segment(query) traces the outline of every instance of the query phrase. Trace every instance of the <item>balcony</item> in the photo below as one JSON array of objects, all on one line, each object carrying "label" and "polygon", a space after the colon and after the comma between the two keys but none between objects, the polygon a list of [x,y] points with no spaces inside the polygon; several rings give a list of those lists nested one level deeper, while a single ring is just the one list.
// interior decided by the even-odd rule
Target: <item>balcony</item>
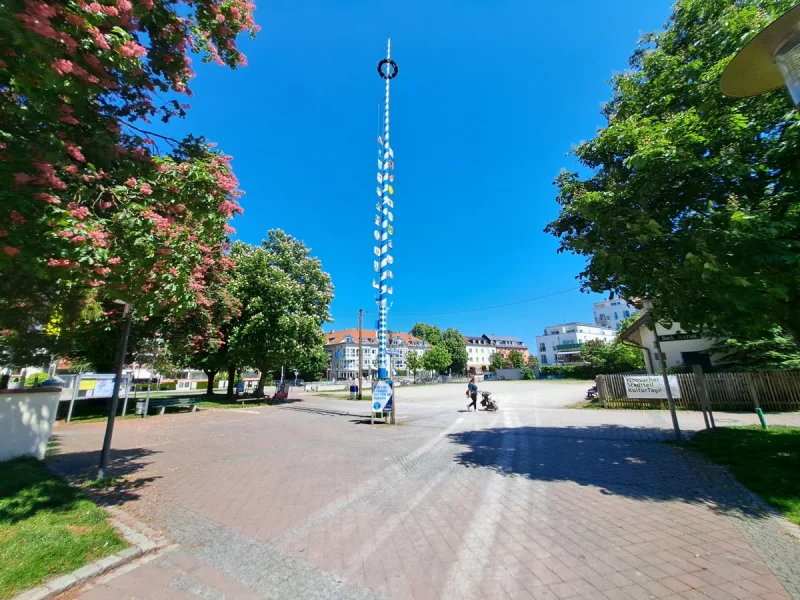
[{"label": "balcony", "polygon": [[572,351],[577,350],[579,351],[583,349],[584,345],[583,343],[567,343],[561,344],[555,346],[555,352],[564,351]]}]

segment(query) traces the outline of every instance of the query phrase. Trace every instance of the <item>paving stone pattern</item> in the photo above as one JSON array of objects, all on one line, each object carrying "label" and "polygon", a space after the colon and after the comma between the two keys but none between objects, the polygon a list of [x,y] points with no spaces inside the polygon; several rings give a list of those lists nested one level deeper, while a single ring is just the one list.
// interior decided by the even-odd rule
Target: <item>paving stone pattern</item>
[{"label": "paving stone pattern", "polygon": [[[403,404],[399,426],[369,426],[363,403],[314,398],[280,406],[209,412],[119,422],[115,433],[112,471],[125,476],[117,497],[123,509],[178,542],[178,549],[139,567],[85,589],[82,598],[274,598],[370,598],[457,599],[482,598],[726,600],[800,598],[800,539],[791,535],[798,529],[776,516],[720,469],[661,442],[672,435],[667,414],[647,411],[583,411],[542,408],[520,396],[501,398],[500,413],[465,413],[459,396]],[[101,424],[57,427],[61,453],[53,464],[66,474],[77,475],[93,466],[103,433]],[[680,414],[687,432],[700,427],[703,419],[692,413]],[[738,415],[718,415],[719,420],[737,421]]]}]

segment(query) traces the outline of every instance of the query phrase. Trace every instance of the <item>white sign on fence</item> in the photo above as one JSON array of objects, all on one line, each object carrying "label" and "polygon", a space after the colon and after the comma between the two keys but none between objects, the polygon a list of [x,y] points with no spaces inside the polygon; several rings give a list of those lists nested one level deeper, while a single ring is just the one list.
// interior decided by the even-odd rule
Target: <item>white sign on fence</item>
[{"label": "white sign on fence", "polygon": [[[624,380],[627,398],[637,398],[666,399],[667,395],[662,375],[646,376],[624,376]],[[673,398],[680,398],[680,390],[677,376],[669,374],[668,379]]]}]

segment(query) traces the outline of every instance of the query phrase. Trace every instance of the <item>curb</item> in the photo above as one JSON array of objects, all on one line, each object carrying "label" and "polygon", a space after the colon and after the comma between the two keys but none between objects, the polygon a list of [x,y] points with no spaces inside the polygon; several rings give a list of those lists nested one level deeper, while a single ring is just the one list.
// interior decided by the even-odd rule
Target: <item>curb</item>
[{"label": "curb", "polygon": [[43,600],[52,598],[67,591],[76,586],[84,584],[109,571],[123,566],[135,560],[173,545],[170,540],[140,523],[116,507],[103,507],[111,516],[109,522],[131,546],[93,563],[82,567],[70,573],[52,579],[41,586],[28,590],[17,596],[12,600]]}]

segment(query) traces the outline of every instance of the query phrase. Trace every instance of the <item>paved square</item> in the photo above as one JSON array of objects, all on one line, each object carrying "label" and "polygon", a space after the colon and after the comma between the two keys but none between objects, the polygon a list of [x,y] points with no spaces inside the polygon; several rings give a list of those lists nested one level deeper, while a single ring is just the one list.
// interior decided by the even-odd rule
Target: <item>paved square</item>
[{"label": "paved square", "polygon": [[[494,382],[487,384],[501,404],[499,413],[467,412],[462,385],[398,389],[399,426],[369,425],[366,403],[304,396],[298,401],[277,406],[211,411],[117,422],[111,472],[124,478],[116,493],[122,509],[179,543],[179,547],[123,574],[102,579],[83,591],[82,598],[415,598],[680,599],[800,598],[800,539],[796,527],[775,516],[721,470],[661,442],[671,436],[669,415],[653,411],[582,411],[557,408],[579,399],[587,385],[564,382]],[[60,453],[53,461],[55,468],[71,476],[95,469],[104,424],[57,426]],[[689,412],[679,414],[685,430],[700,428],[702,417]],[[756,422],[753,415],[718,415],[719,423]],[[788,424],[800,424],[798,414],[772,417]]]}]

